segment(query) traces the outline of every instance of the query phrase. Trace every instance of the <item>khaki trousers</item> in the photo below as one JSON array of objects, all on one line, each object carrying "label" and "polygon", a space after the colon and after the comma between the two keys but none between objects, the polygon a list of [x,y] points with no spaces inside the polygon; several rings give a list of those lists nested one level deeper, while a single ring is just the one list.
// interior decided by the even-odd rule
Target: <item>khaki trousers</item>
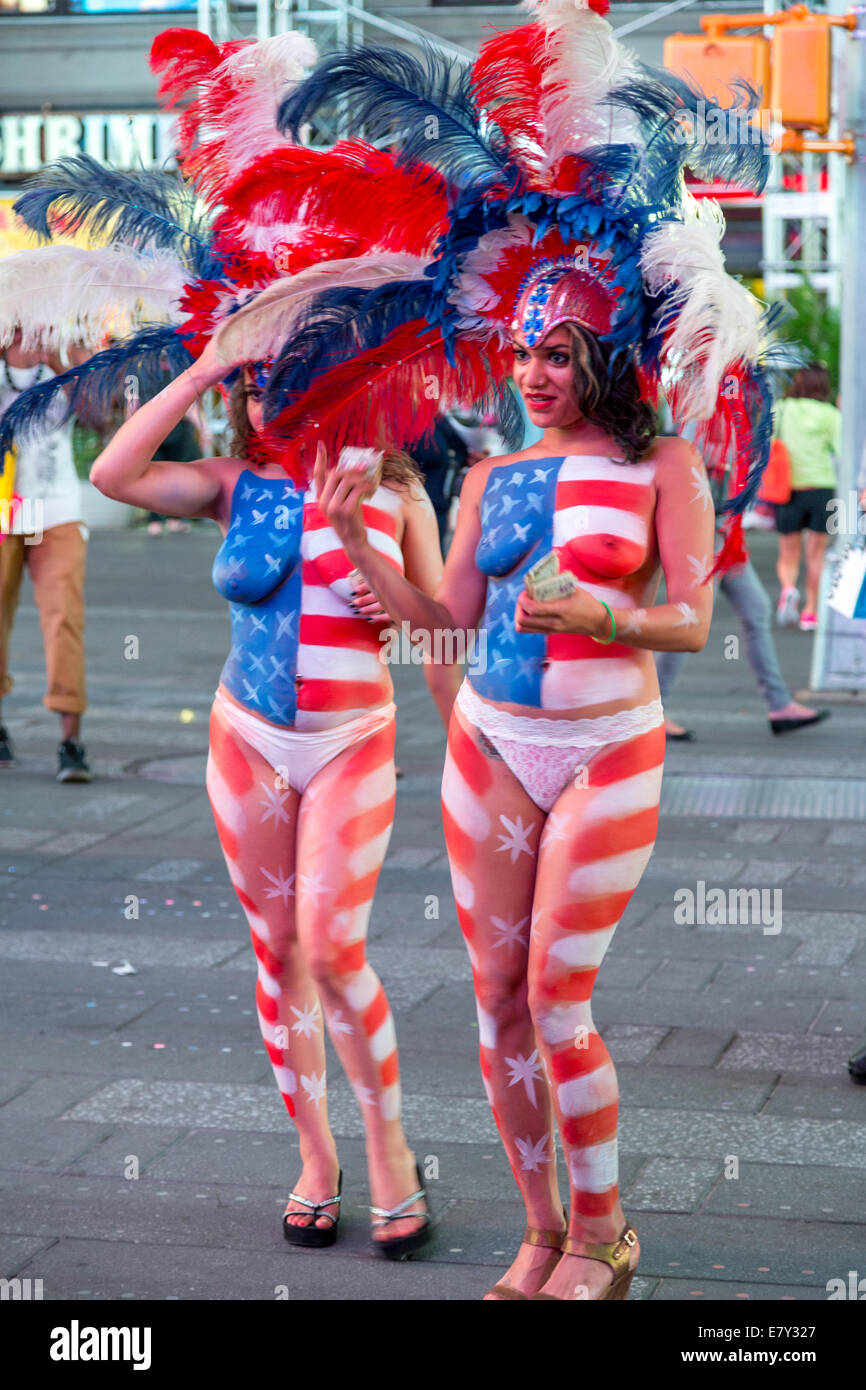
[{"label": "khaki trousers", "polygon": [[26,545],[24,536],[8,535],[0,543],[0,698],[9,693],[15,684],[8,670],[9,643],[19,599],[24,566],[29,569],[42,630],[46,662],[47,690],[42,702],[48,710],[64,713],[83,713],[86,708],[84,641],[84,584],[86,545],[79,522],[71,522],[45,530],[39,543]]}]

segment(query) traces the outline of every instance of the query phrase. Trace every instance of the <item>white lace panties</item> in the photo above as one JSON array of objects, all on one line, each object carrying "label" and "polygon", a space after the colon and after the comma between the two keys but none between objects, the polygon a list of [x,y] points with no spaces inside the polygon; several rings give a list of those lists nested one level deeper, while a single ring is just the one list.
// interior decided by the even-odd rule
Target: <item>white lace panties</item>
[{"label": "white lace panties", "polygon": [[574,720],[519,716],[496,708],[478,697],[465,679],[459,690],[456,702],[468,721],[486,737],[535,803],[546,812],[550,810],[561,793],[582,767],[602,748],[647,732],[664,722],[661,699],[613,714]]}]

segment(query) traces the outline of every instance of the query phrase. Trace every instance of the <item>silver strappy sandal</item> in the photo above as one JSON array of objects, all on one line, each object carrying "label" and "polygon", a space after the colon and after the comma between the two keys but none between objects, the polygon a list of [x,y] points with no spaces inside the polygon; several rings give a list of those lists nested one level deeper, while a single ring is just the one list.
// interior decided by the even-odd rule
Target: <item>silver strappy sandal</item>
[{"label": "silver strappy sandal", "polygon": [[429,1210],[421,1213],[408,1213],[406,1209],[416,1201],[423,1198],[429,1207],[429,1203],[421,1174],[420,1166],[416,1163],[416,1176],[420,1189],[412,1194],[390,1211],[372,1206],[368,1210],[381,1219],[370,1223],[373,1229],[385,1226],[391,1221],[409,1217],[423,1219],[425,1224],[413,1233],[386,1241],[372,1241],[374,1250],[388,1259],[401,1259],[428,1242],[431,1234],[431,1219]]}]

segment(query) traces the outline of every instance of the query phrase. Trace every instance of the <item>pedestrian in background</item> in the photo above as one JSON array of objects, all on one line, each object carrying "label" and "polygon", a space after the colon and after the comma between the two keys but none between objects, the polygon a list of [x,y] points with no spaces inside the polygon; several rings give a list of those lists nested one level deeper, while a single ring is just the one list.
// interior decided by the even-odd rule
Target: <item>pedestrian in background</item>
[{"label": "pedestrian in background", "polygon": [[[16,447],[14,491],[22,498],[0,547],[0,768],[15,767],[16,760],[10,737],[2,721],[2,699],[14,688],[8,668],[9,647],[25,565],[30,573],[43,636],[47,681],[43,705],[59,715],[61,740],[58,750],[58,781],[88,782],[93,778],[79,737],[81,717],[86,707],[84,636],[84,584],[87,529],[82,520],[80,486],[73,461],[72,420]],[[20,330],[0,357],[0,416],[29,387],[47,381],[67,369],[59,357],[39,350],[23,351]],[[77,363],[86,359],[87,353],[73,349]]]},{"label": "pedestrian in background", "polygon": [[[840,455],[841,412],[831,401],[831,379],[824,363],[813,362],[797,372],[787,394],[776,411],[775,434],[786,448],[790,462],[790,500],[776,505],[776,528],[779,534],[777,573],[781,589],[777,610],[777,622],[784,627],[799,623],[801,631],[813,631],[817,625],[817,600],[828,535],[828,510],[838,485],[834,460]],[[805,608],[798,616],[799,594],[798,579],[805,535]]]}]

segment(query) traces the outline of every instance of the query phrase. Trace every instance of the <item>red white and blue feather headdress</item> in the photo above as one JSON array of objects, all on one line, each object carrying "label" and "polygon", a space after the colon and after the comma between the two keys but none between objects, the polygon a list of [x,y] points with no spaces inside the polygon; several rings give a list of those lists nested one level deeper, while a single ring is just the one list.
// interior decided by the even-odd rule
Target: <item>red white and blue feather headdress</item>
[{"label": "red white and blue feather headdress", "polygon": [[[302,226],[307,241],[321,235],[324,263],[271,285],[217,332],[226,358],[274,356],[265,411],[279,437],[301,444],[321,438],[332,448],[369,441],[373,431],[410,446],[449,400],[495,399],[507,430],[512,399],[505,388],[514,324],[538,337],[569,316],[610,344],[612,372],[630,362],[646,399],[655,404],[662,384],[678,426],[697,422],[697,442],[710,465],[735,453],[735,497],[729,508],[739,514],[755,494],[768,455],[772,412],[771,373],[785,361],[771,334],[775,315],[725,271],[720,243],[725,224],[716,203],[689,195],[684,170],[760,191],[767,176],[769,148],[735,120],[728,144],[711,143],[696,113],[703,93],[670,73],[648,69],[618,43],[603,16],[607,0],[525,0],[534,22],[485,42],[474,65],[457,63],[430,49],[420,58],[380,46],[330,54],[281,104],[278,125],[294,138],[325,109],[339,105],[342,120],[366,137],[343,140],[329,150],[290,148],[264,155],[222,192],[225,204],[252,237],[274,224]],[[736,528],[720,563],[731,563],[738,551]],[[742,94],[757,106],[757,95],[743,84]]]}]

